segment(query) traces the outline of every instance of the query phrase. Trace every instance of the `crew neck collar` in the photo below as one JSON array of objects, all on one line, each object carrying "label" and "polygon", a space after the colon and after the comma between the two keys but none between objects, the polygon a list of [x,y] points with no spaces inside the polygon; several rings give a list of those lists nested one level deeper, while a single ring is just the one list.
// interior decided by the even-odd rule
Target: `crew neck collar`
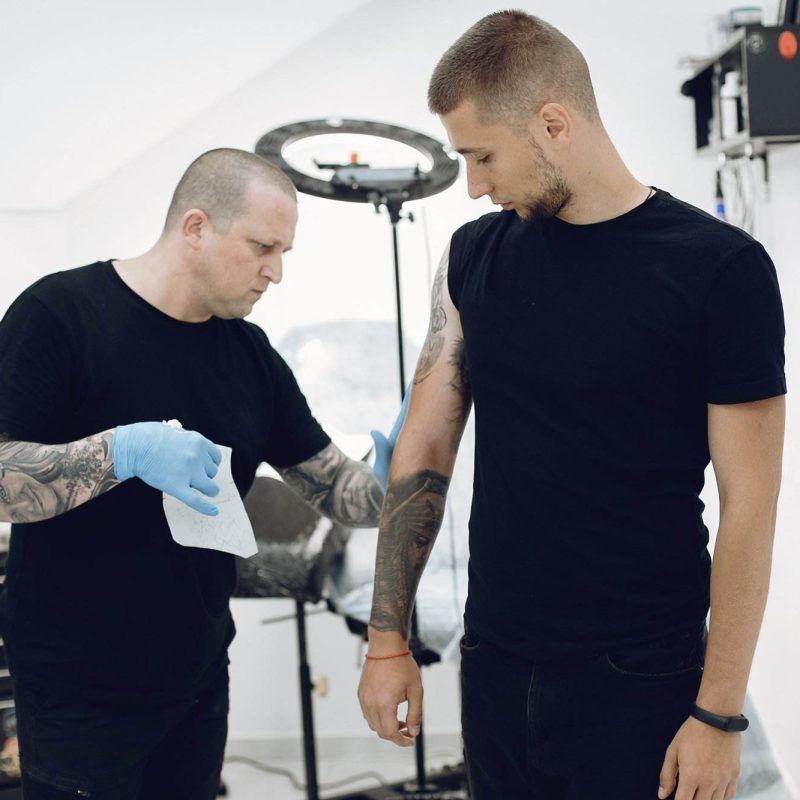
[{"label": "crew neck collar", "polygon": [[571,223],[554,216],[544,222],[560,232],[577,233],[583,235],[610,230],[620,225],[627,224],[636,219],[644,213],[648,212],[660,203],[666,193],[654,186],[650,186],[652,193],[648,198],[628,211],[609,219],[587,224]]},{"label": "crew neck collar", "polygon": [[176,326],[180,326],[186,329],[193,329],[197,330],[213,327],[216,323],[217,318],[212,315],[210,318],[204,321],[194,322],[177,319],[166,313],[148,301],[136,292],[132,287],[127,284],[114,266],[114,261],[119,259],[113,258],[107,261],[102,262],[113,281],[139,305],[143,308],[151,313]]}]

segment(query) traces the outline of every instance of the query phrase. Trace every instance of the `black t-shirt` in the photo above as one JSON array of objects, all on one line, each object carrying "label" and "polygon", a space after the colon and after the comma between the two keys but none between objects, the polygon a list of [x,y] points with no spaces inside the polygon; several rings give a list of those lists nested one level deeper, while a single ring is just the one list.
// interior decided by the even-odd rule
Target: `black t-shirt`
[{"label": "black t-shirt", "polygon": [[478,634],[510,650],[540,658],[580,655],[701,625],[709,608],[710,555],[699,495],[710,458],[707,434],[707,404],[742,403],[784,394],[783,314],[775,268],[761,245],[748,235],[659,190],[647,202],[614,220],[580,226],[555,218],[528,224],[511,211],[489,214],[460,228],[451,239],[448,286],[463,328],[467,364],[474,393],[476,443],[467,618]]},{"label": "black t-shirt", "polygon": [[[0,324],[0,429],[15,440],[62,444],[127,423],[175,419],[220,445],[232,447],[232,473],[241,496],[248,491],[260,461],[283,467],[302,462],[331,442],[311,414],[291,371],[259,327],[243,320],[210,319],[202,323],[184,323],[167,316],[141,298],[122,281],[109,261],[48,275],[19,295]],[[160,492],[135,477],[70,512],[43,522],[13,525],[6,583],[4,636],[12,669],[19,679],[97,693],[141,692],[149,697],[188,693],[216,664],[222,665],[234,630],[228,604],[235,582],[234,556],[216,551],[177,545],[170,536]]]}]

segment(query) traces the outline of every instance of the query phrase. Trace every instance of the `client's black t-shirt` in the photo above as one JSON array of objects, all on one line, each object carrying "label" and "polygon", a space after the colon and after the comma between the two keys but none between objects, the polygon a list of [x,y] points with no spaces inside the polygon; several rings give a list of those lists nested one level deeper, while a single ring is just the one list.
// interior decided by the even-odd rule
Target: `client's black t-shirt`
[{"label": "client's black t-shirt", "polygon": [[700,496],[709,459],[707,404],[742,403],[784,394],[784,322],[776,272],[763,247],[748,235],[659,190],[650,200],[620,217],[596,224],[575,225],[556,218],[528,224],[511,211],[489,214],[460,228],[451,239],[448,286],[463,327],[466,358],[474,395],[476,438],[474,491],[470,527],[468,622],[480,636],[521,654],[542,658],[580,655],[701,625],[709,608],[710,555]]},{"label": "client's black t-shirt", "polygon": [[[300,463],[324,448],[330,441],[311,414],[291,372],[259,327],[243,320],[210,319],[202,323],[180,322],[152,307],[125,284],[108,261],[46,276],[27,289],[10,307],[0,325],[0,429],[13,440],[63,444],[127,423],[176,419],[220,445],[232,447],[232,472],[241,496],[246,493],[262,460],[279,467]],[[235,584],[235,557],[218,551],[180,546],[172,540],[163,510],[161,493],[135,477],[79,507],[47,521],[13,525],[5,591],[4,636],[15,679],[99,694],[140,693],[149,697],[189,694],[208,671],[223,664],[234,630],[228,602]],[[39,484],[16,474],[17,501],[36,502],[37,486],[48,481],[46,465],[25,469]]]}]

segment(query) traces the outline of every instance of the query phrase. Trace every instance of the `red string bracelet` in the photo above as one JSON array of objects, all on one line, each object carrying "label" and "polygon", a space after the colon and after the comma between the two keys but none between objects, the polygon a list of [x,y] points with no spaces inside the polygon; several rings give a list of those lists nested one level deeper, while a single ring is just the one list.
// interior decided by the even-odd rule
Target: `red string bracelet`
[{"label": "red string bracelet", "polygon": [[410,650],[407,650],[396,654],[383,656],[377,656],[365,655],[365,658],[369,660],[382,660],[391,659],[404,656],[412,654]]}]

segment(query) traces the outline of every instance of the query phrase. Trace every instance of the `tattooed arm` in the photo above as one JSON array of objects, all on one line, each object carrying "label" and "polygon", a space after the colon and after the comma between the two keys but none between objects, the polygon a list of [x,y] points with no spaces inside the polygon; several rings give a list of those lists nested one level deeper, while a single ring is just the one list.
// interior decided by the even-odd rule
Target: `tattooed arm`
[{"label": "tattooed arm", "polygon": [[11,440],[7,434],[0,434],[0,520],[15,522],[35,522],[55,517],[92,499],[117,485],[112,466],[112,447],[113,429],[74,442],[58,445],[47,445]]},{"label": "tattooed arm", "polygon": [[[358,693],[363,714],[371,729],[382,738],[409,747],[420,730],[422,718],[422,687],[418,669],[412,658],[391,657],[407,651],[411,612],[419,581],[442,522],[446,496],[460,440],[472,403],[460,318],[450,297],[446,282],[450,254],[446,250],[434,280],[430,324],[414,378],[407,417],[394,449],[387,491],[381,515],[371,618],[369,628],[369,655],[380,659],[365,661]],[[405,722],[398,721],[398,704],[409,701]]]},{"label": "tattooed arm", "polygon": [[315,509],[337,522],[349,527],[374,527],[378,525],[383,493],[379,480],[365,463],[348,458],[337,446],[332,443],[313,457],[295,466],[278,470],[284,481]]},{"label": "tattooed arm", "polygon": [[[442,521],[446,495],[458,447],[472,405],[472,397],[466,365],[464,344],[459,315],[453,304],[447,286],[449,248],[444,254],[432,286],[432,303],[429,329],[415,373],[407,418],[395,448],[387,492],[382,511],[376,563],[375,587],[370,625],[370,643],[379,646],[382,638],[391,643],[388,649],[407,638],[412,607],[418,584]],[[379,634],[394,634],[384,638]]]}]

